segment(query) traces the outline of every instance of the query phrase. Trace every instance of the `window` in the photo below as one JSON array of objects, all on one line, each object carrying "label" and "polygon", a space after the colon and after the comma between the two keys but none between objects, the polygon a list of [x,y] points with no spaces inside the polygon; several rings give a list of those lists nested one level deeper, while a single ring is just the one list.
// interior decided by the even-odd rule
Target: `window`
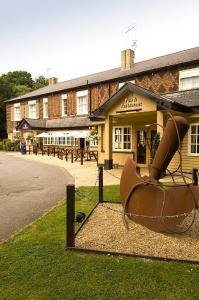
[{"label": "window", "polygon": [[78,140],[73,137],[68,137],[66,134],[66,137],[56,137],[52,136],[47,138],[43,138],[43,144],[46,145],[56,145],[69,146],[73,146],[78,145]]},{"label": "window", "polygon": [[77,92],[76,96],[77,110],[77,115],[88,114],[88,90],[84,90],[86,91]]},{"label": "window", "polygon": [[194,124],[190,126],[189,133],[189,154],[192,155],[199,155],[199,124]]},{"label": "window", "polygon": [[43,118],[48,118],[48,98],[43,98]]},{"label": "window", "polygon": [[188,90],[192,89],[199,88],[199,68],[195,68],[191,69],[180,71],[179,76],[179,89],[182,90]]},{"label": "window", "polygon": [[28,108],[29,114],[28,113],[29,117],[29,118],[36,119],[36,102],[34,99],[33,101],[29,101],[28,104],[28,106],[29,110]]},{"label": "window", "polygon": [[130,82],[134,84],[135,84],[135,80],[131,80],[133,81],[120,82],[119,85],[119,89],[127,83]]},{"label": "window", "polygon": [[120,151],[130,151],[132,150],[131,143],[131,127],[127,126],[129,127],[113,127],[113,150]]},{"label": "window", "polygon": [[67,94],[63,94],[61,97],[62,101],[62,116],[66,116],[68,112],[67,111]]},{"label": "window", "polygon": [[93,147],[98,147],[98,137],[94,137],[94,138],[90,140],[90,146]]},{"label": "window", "polygon": [[16,121],[20,121],[21,119],[21,112],[20,103],[16,103],[15,105],[14,103],[14,120]]}]

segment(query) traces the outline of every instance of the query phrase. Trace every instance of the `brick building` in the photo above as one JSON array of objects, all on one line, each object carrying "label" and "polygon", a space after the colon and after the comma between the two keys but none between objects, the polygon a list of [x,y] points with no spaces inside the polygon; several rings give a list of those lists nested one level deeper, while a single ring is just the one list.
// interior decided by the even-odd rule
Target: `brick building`
[{"label": "brick building", "polygon": [[[14,139],[17,135],[29,141],[31,137],[43,132],[48,132],[52,136],[43,139],[43,144],[57,145],[70,147],[81,142],[81,147],[85,147],[85,141],[91,127],[95,126],[98,131],[98,137],[90,141],[91,147],[98,147],[100,163],[105,161],[107,168],[111,168],[113,162],[123,164],[127,156],[133,154],[136,162],[144,166],[148,163],[150,155],[144,147],[138,147],[146,138],[146,127],[150,122],[154,123],[159,122],[164,125],[167,110],[177,114],[184,114],[195,124],[192,128],[199,133],[199,116],[197,112],[199,108],[199,47],[194,48],[136,63],[134,61],[134,51],[130,49],[123,50],[121,54],[121,67],[59,83],[53,77],[49,85],[19,97],[7,101],[6,109],[7,113],[7,130],[9,139]],[[187,142],[189,157],[197,157],[199,153],[199,139],[190,138],[194,141]],[[154,133],[158,128],[153,128],[149,134]],[[59,137],[59,133],[64,133],[66,137]],[[138,102],[142,104],[137,109]],[[127,109],[121,109],[121,105]],[[189,162],[186,167],[189,168]]]}]

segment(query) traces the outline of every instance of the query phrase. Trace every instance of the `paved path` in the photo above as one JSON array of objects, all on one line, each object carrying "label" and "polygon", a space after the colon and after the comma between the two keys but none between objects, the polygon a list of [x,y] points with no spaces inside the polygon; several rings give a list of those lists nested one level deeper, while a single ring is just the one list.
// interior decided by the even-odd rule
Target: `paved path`
[{"label": "paved path", "polygon": [[63,168],[29,160],[24,160],[23,158],[6,155],[0,153],[0,241],[8,238],[12,234],[26,225],[30,223],[54,205],[65,196],[65,188],[67,183],[72,183],[73,180],[69,173]]}]

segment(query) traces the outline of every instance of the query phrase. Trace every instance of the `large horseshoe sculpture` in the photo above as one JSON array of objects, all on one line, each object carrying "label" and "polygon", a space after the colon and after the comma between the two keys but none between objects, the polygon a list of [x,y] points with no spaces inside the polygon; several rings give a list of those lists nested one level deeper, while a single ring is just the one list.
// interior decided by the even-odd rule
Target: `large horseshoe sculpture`
[{"label": "large horseshoe sculpture", "polygon": [[199,187],[191,184],[186,184],[186,180],[183,185],[174,185],[173,187],[167,188],[163,187],[158,180],[159,180],[162,172],[166,170],[172,158],[179,147],[183,139],[189,128],[188,123],[185,118],[178,116],[172,117],[168,119],[162,138],[155,155],[152,165],[152,169],[148,177],[141,177],[135,163],[132,159],[128,159],[123,170],[120,183],[120,196],[122,204],[124,208],[124,214],[130,219],[137,223],[142,225],[156,232],[175,231],[177,225],[181,224],[185,217],[196,209],[196,203],[199,198]]}]

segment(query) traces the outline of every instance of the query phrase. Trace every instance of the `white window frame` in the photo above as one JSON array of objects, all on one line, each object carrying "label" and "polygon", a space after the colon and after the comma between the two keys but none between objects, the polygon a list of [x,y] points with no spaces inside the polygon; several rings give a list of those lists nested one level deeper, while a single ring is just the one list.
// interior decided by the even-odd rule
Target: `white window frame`
[{"label": "white window frame", "polygon": [[[37,110],[36,112],[37,109],[36,104],[36,100],[31,100],[33,101],[28,101],[28,114],[29,118],[34,119],[38,118],[37,117]],[[33,106],[35,106],[35,115],[32,115],[31,108]]]},{"label": "white window frame", "polygon": [[188,135],[188,156],[199,156],[199,152],[197,153],[192,153],[191,150],[191,137],[192,133],[191,135],[191,130],[193,126],[198,126],[198,127],[196,135],[196,139],[198,139],[196,143],[196,148],[198,144],[199,146],[199,138],[197,136],[197,132],[198,134],[199,136],[199,123],[191,123],[189,128]]},{"label": "white window frame", "polygon": [[[128,125],[122,125],[124,126],[117,125],[119,126],[114,126],[112,129],[112,151],[117,152],[132,152],[132,126]],[[121,143],[123,144],[123,145],[122,149],[119,149],[115,148],[115,130],[116,128],[121,129],[122,129],[122,135],[121,133],[122,139]],[[124,128],[126,128],[130,129],[130,149],[124,149]]]},{"label": "white window frame", "polygon": [[[48,98],[43,98],[43,117],[44,119],[48,118]],[[46,103],[47,105],[47,112],[46,109]]]},{"label": "white window frame", "polygon": [[119,85],[119,89],[125,85],[125,84],[129,82],[135,84],[135,80],[131,80],[131,81],[120,82]]},{"label": "white window frame", "polygon": [[[21,108],[20,103],[15,103],[14,106],[14,121],[20,121],[21,119]],[[17,113],[16,114],[16,109],[19,109],[19,112]]]},{"label": "white window frame", "polygon": [[[83,90],[85,91],[80,91],[76,93],[76,107],[77,115],[88,115],[88,90]],[[80,107],[80,101],[82,102],[81,105],[82,106],[84,107]],[[84,105],[83,101],[87,101],[86,102]],[[86,106],[86,110],[85,108]]]},{"label": "white window frame", "polygon": [[[62,94],[61,97],[61,102],[62,112],[62,116],[67,116],[68,114],[68,107],[67,98],[67,94]],[[65,113],[65,100],[66,102],[66,107],[67,113]]]},{"label": "white window frame", "polygon": [[91,139],[89,145],[90,143],[90,147],[98,147],[98,137],[94,137],[96,138]]},{"label": "white window frame", "polygon": [[51,133],[48,134],[51,135],[52,135],[47,138],[43,138],[43,145],[47,145],[60,146],[58,145],[65,146],[77,146],[78,144],[78,139],[75,139],[75,138],[71,136],[67,136],[67,133],[65,137],[54,137],[53,134]]},{"label": "white window frame", "polygon": [[183,70],[179,72],[179,90],[182,91],[188,90],[191,89],[199,88],[199,86],[194,87],[186,89],[187,88],[183,88],[182,81],[183,79],[187,79],[194,78],[192,79],[199,77],[199,68],[193,68],[191,69]]}]

